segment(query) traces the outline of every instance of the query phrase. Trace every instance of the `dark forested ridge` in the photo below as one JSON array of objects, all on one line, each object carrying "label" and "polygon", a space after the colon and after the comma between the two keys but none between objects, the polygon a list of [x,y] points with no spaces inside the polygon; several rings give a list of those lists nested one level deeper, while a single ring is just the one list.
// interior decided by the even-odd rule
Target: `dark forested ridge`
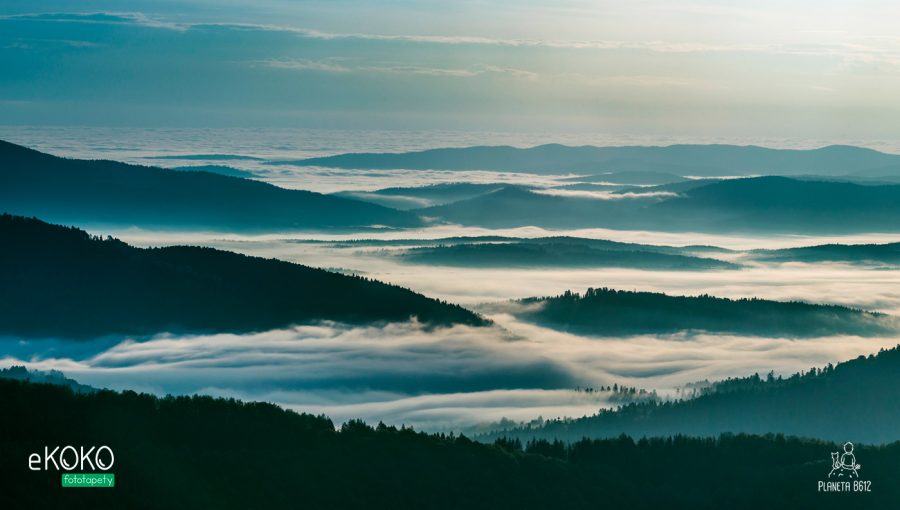
[{"label": "dark forested ridge", "polygon": [[664,402],[648,401],[626,405],[616,410],[602,411],[597,415],[583,418],[550,421],[540,427],[497,431],[482,438],[509,437],[526,441],[534,437],[575,441],[584,437],[600,438],[616,436],[623,433],[636,437],[687,434],[697,436],[714,436],[724,433],[780,433],[840,441],[887,443],[900,440],[900,350],[900,346],[879,353],[791,376],[787,378],[757,375],[715,383],[694,399]]},{"label": "dark forested ridge", "polygon": [[85,337],[112,334],[148,334],[164,331],[221,331],[242,332],[268,329],[317,320],[332,320],[353,322],[402,321],[414,316],[428,324],[484,324],[484,320],[463,308],[430,299],[406,289],[358,277],[342,275],[287,262],[251,257],[214,249],[184,246],[140,249],[111,238],[99,239],[80,230],[4,214],[0,216],[0,235],[5,247],[0,253],[0,333],[27,336]]},{"label": "dark forested ridge", "polygon": [[306,191],[284,189],[263,182],[203,172],[187,172],[131,165],[117,162],[67,159],[45,154],[0,140],[0,212],[42,217],[51,221],[71,223],[92,223],[167,228],[202,228],[257,231],[279,229],[360,227],[375,225],[402,227],[421,225],[421,221],[414,215],[368,203]]},{"label": "dark forested ridge", "polygon": [[[855,454],[862,467],[860,478],[871,482],[871,493],[818,493],[817,481],[826,480],[831,467],[830,453],[839,450],[840,444],[778,436],[725,435],[716,439],[687,438],[582,440],[569,445],[542,440],[523,445],[512,439],[484,445],[461,436],[430,435],[381,425],[374,427],[353,420],[336,431],[330,419],[286,411],[272,405],[196,396],[159,398],[132,392],[101,391],[79,395],[64,387],[0,379],[0,488],[5,508],[122,508],[175,509],[187,508],[440,509],[528,509],[565,508],[698,509],[893,508],[900,497],[900,487],[894,482],[900,473],[900,442],[878,447],[856,444]],[[59,445],[108,446],[115,452],[116,488],[77,490],[60,488],[60,471],[28,471],[28,454]]]},{"label": "dark forested ridge", "polygon": [[542,174],[596,173],[640,171],[645,172],[665,172],[681,176],[782,175],[840,175],[877,169],[881,174],[900,173],[900,156],[857,147],[835,145],[809,150],[775,149],[753,146],[713,145],[629,146],[618,147],[570,146],[547,144],[529,148],[494,146],[437,149],[400,153],[353,153],[280,163],[343,168],[378,169],[491,170],[528,172]]},{"label": "dark forested ridge", "polygon": [[558,329],[585,334],[605,336],[699,331],[767,336],[808,337],[840,334],[871,335],[893,334],[897,332],[894,318],[883,315],[839,306],[765,300],[756,298],[735,300],[704,295],[698,296],[671,296],[661,293],[625,291],[602,288],[587,290],[584,295],[568,292],[556,297],[522,299],[510,306],[510,311],[522,319]]},{"label": "dark forested ridge", "polygon": [[631,250],[595,248],[588,239],[584,244],[571,241],[554,241],[549,239],[543,242],[529,241],[498,243],[451,244],[432,247],[422,247],[405,250],[398,255],[401,259],[415,263],[469,267],[491,267],[498,268],[521,267],[610,267],[658,270],[699,270],[738,269],[738,265],[715,259],[654,251],[652,246],[646,250],[636,249]]}]

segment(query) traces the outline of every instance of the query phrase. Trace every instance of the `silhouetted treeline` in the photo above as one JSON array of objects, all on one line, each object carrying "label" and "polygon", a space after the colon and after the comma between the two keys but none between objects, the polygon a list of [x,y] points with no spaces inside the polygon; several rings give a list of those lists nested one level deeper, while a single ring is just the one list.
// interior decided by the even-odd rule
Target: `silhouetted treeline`
[{"label": "silhouetted treeline", "polygon": [[422,322],[438,325],[456,323],[482,325],[486,321],[465,309],[425,297],[410,290],[359,277],[342,275],[283,261],[246,256],[208,248],[182,246],[141,250],[111,238],[92,237],[80,229],[52,225],[36,220],[0,214],[0,235],[5,247],[0,252],[0,333],[27,336],[87,337],[111,334],[150,334],[160,332],[243,332],[271,329],[309,321],[328,320],[353,322],[404,321],[415,315]]},{"label": "silhouetted treeline", "polygon": [[531,305],[515,311],[520,318],[563,330],[604,336],[655,333],[670,333],[687,330],[767,336],[807,337],[840,334],[875,335],[896,333],[893,321],[887,316],[840,306],[764,300],[755,298],[731,299],[703,295],[697,296],[671,296],[661,293],[624,291],[605,288],[596,289],[590,288],[583,295],[569,291],[559,296],[547,298],[531,298],[520,300],[522,304]]},{"label": "silhouetted treeline", "polygon": [[699,396],[668,401],[646,400],[627,404],[613,410],[601,410],[597,415],[575,419],[550,420],[539,425],[499,430],[479,438],[486,440],[501,437],[516,438],[523,442],[535,438],[575,441],[583,437],[604,438],[625,433],[637,437],[683,434],[713,436],[728,432],[763,433],[780,433],[839,441],[886,443],[900,440],[900,350],[900,346],[892,349],[823,368],[815,368],[785,378],[772,375],[729,379],[714,383],[698,391]]},{"label": "silhouetted treeline", "polygon": [[[874,484],[871,494],[817,494],[815,481],[825,479],[831,467],[830,452],[838,450],[837,444],[775,436],[726,435],[716,439],[667,438],[635,441],[626,437],[603,440],[582,440],[568,446],[560,442],[503,440],[494,445],[476,443],[462,436],[425,434],[381,425],[374,428],[354,420],[336,430],[329,419],[282,410],[274,405],[199,397],[158,398],[135,392],[75,394],[68,388],[0,379],[0,489],[4,508],[145,508],[149,509],[212,508],[410,509],[509,508],[751,509],[810,508],[888,508],[900,498],[900,486],[892,482],[900,475],[900,442],[879,448],[856,445],[856,457],[863,465],[862,476]],[[116,488],[87,490],[61,489],[59,472],[31,472],[25,467],[29,453],[68,444],[77,446],[109,445],[115,453]]]}]

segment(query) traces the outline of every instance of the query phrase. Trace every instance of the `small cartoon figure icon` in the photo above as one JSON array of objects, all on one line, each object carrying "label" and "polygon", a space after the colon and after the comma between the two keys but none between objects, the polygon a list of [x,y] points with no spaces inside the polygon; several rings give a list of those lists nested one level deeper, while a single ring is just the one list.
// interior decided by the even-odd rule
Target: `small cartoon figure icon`
[{"label": "small cartoon figure icon", "polygon": [[828,476],[830,478],[835,474],[839,477],[844,476],[845,471],[850,478],[858,478],[858,471],[862,466],[856,463],[856,459],[853,452],[854,446],[850,441],[843,445],[843,453],[835,452],[831,452],[832,462],[832,469]]}]

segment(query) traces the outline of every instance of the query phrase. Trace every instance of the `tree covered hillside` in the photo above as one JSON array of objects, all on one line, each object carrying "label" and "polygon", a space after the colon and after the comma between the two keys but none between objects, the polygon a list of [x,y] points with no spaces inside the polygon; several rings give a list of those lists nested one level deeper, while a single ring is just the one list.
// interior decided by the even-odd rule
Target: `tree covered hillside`
[{"label": "tree covered hillside", "polygon": [[0,251],[0,333],[10,335],[68,337],[80,338],[113,334],[150,334],[160,332],[245,332],[284,327],[299,323],[321,320],[368,322],[403,321],[413,317],[434,325],[464,324],[481,325],[486,321],[465,309],[422,296],[409,290],[359,277],[338,274],[296,264],[241,255],[215,249],[185,246],[139,249],[112,238],[100,239],[78,229],[51,225],[35,219],[1,215],[0,234],[6,248]]}]

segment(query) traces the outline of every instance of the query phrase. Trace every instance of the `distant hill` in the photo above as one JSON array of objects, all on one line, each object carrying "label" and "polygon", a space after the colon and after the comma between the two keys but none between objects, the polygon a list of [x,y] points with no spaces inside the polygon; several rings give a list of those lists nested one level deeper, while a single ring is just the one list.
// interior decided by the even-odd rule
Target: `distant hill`
[{"label": "distant hill", "polygon": [[258,161],[263,159],[261,158],[252,156],[233,154],[184,154],[180,155],[172,155],[152,156],[145,159],[170,160],[201,161]]},{"label": "distant hill", "polygon": [[855,245],[831,244],[772,250],[754,250],[748,253],[752,259],[768,262],[839,262],[857,264],[882,264],[895,265],[900,264],[900,243],[889,243],[885,244],[859,244]]},{"label": "distant hill", "polygon": [[284,164],[365,169],[393,169],[478,170],[511,171],[544,174],[627,172],[633,171],[664,172],[682,176],[790,175],[812,174],[819,175],[841,175],[900,165],[900,156],[857,147],[835,145],[811,150],[772,149],[755,146],[713,145],[696,145],[601,147],[587,146],[573,147],[554,144],[548,144],[525,149],[506,146],[488,146],[439,149],[401,153],[354,153],[295,161],[274,162]]},{"label": "distant hill", "polygon": [[608,251],[638,251],[682,255],[709,254],[726,254],[739,253],[732,250],[715,246],[704,245],[672,246],[643,244],[570,236],[550,236],[529,238],[519,237],[488,235],[490,236],[458,236],[429,239],[379,239],[363,238],[339,241],[304,239],[290,240],[286,242],[302,244],[325,244],[339,246],[381,246],[438,247],[451,245],[497,243],[520,244],[553,244],[583,246],[593,249]]},{"label": "distant hill", "polygon": [[12,366],[8,368],[0,368],[0,379],[8,379],[35,383],[50,384],[68,387],[75,392],[81,393],[98,391],[97,389],[86,385],[81,384],[74,380],[66,377],[62,372],[55,370],[46,371],[36,370],[29,370],[24,366]]},{"label": "distant hill", "polygon": [[601,200],[592,198],[550,195],[538,193],[525,188],[510,186],[494,192],[445,205],[426,208],[416,211],[427,217],[436,217],[448,222],[489,227],[514,227],[531,225],[554,228],[608,227],[623,228],[640,226],[645,206],[659,199],[641,199]]},{"label": "distant hill", "polygon": [[900,347],[867,356],[784,378],[752,376],[740,379],[730,379],[714,384],[698,397],[682,401],[660,403],[653,401],[627,405],[616,411],[604,411],[594,416],[576,419],[552,421],[541,427],[498,431],[481,439],[488,440],[497,437],[519,438],[523,442],[533,438],[557,439],[576,441],[584,437],[593,438],[614,437],[624,433],[634,437],[675,435],[714,436],[724,433],[781,433],[844,442],[888,443],[900,439],[900,394],[896,390],[900,385]]},{"label": "distant hill", "polygon": [[195,228],[262,231],[271,230],[364,227],[374,225],[405,227],[422,225],[422,221],[412,214],[357,201],[305,191],[283,189],[263,182],[200,172],[185,172],[106,161],[66,159],[45,154],[0,140],[0,212],[42,217],[50,221],[170,228]]},{"label": "distant hill", "polygon": [[195,166],[185,166],[172,168],[172,170],[180,171],[201,172],[205,172],[233,177],[250,178],[256,177],[255,174],[249,171],[239,169],[222,165],[199,165]]},{"label": "distant hill", "polygon": [[[846,182],[801,180],[782,177],[760,177],[723,180],[688,181],[627,191],[628,195],[618,199],[547,195],[528,189],[509,187],[470,199],[417,211],[425,216],[439,218],[447,222],[490,227],[511,227],[531,225],[552,228],[604,228],[673,231],[817,233],[900,232],[900,185],[863,185]],[[645,199],[639,195],[649,191]]]},{"label": "distant hill", "polygon": [[640,187],[632,186],[619,190],[614,191],[617,193],[658,193],[662,192],[683,193],[689,190],[722,181],[721,179],[711,178],[703,179],[692,179],[664,184]]},{"label": "distant hill", "polygon": [[798,180],[781,177],[762,177],[756,178],[725,180],[687,190],[681,196],[650,205],[646,212],[651,221],[663,228],[696,229],[720,231],[732,229],[788,232],[835,233],[858,231],[868,232],[893,231],[900,229],[900,185],[871,186],[851,183]]},{"label": "distant hill", "polygon": [[633,170],[635,171],[623,171],[599,174],[577,177],[563,179],[563,181],[574,182],[599,183],[609,183],[631,185],[658,185],[682,182],[687,180],[680,176],[669,173],[649,171]]},{"label": "distant hill", "polygon": [[403,321],[415,316],[422,322],[437,325],[461,323],[482,326],[486,321],[465,309],[428,298],[402,288],[354,276],[347,276],[278,260],[256,258],[213,249],[183,246],[145,249],[134,248],[118,240],[93,237],[78,229],[51,225],[38,220],[0,214],[0,238],[5,243],[0,258],[0,334],[33,337],[60,337],[81,338],[117,334],[151,334],[161,332],[248,332],[283,327],[311,321],[330,320],[357,323]]},{"label": "distant hill", "polygon": [[407,210],[445,204],[478,196],[498,190],[506,186],[505,184],[461,183],[443,183],[417,187],[400,187],[386,188],[368,192],[356,191],[346,191],[335,193],[335,195],[374,203],[388,207],[403,210]]},{"label": "distant hill", "polygon": [[603,288],[587,290],[584,295],[568,292],[556,297],[542,298],[528,298],[514,302],[507,310],[520,319],[556,329],[589,335],[608,336],[696,331],[750,335],[789,337],[808,337],[843,334],[871,336],[897,333],[897,322],[888,316],[838,306],[753,299],[734,300],[709,296],[671,296],[660,293],[624,291]]},{"label": "distant hill", "polygon": [[611,267],[659,270],[694,270],[737,269],[738,265],[714,259],[653,251],[653,246],[645,250],[606,249],[593,247],[591,243],[548,241],[540,242],[530,241],[495,243],[454,244],[432,247],[422,247],[405,250],[396,256],[406,261],[415,263],[452,266],[505,268],[520,267]]},{"label": "distant hill", "polygon": [[[97,509],[98,502],[115,501],[109,507],[153,509],[297,509],[513,509],[573,509],[624,508],[636,510],[681,509],[775,509],[812,508],[823,510],[854,508],[893,508],[900,495],[899,442],[880,447],[855,444],[861,480],[871,481],[872,493],[816,493],[816,480],[826,480],[831,467],[830,452],[839,451],[842,442],[867,436],[858,432],[895,425],[891,431],[896,438],[896,421],[879,422],[900,408],[894,399],[868,409],[871,403],[853,376],[837,389],[860,398],[818,401],[820,426],[847,431],[836,443],[780,436],[724,435],[715,439],[682,437],[635,440],[628,437],[577,441],[570,445],[551,441],[478,443],[462,435],[428,434],[382,424],[372,426],[352,420],[337,428],[328,417],[296,413],[270,404],[199,396],[161,397],[129,391],[77,394],[64,387],[0,379],[0,399],[4,414],[0,424],[0,447],[5,459],[24,459],[48,445],[108,446],[116,456],[110,472],[116,474],[116,488],[77,491],[60,487],[59,471],[29,471],[20,464],[6,462],[2,482],[4,502],[11,508],[48,509]],[[753,407],[743,414],[753,424],[772,414]],[[895,385],[876,387],[874,394],[896,396]],[[795,419],[805,423],[807,417],[798,412]]]}]

